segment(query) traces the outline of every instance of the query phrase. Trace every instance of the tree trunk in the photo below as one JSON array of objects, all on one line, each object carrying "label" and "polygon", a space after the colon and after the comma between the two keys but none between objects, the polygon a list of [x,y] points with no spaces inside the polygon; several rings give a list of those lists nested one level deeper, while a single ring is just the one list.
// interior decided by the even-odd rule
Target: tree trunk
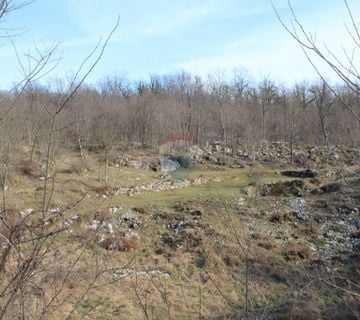
[{"label": "tree trunk", "polygon": [[265,106],[266,105],[262,104],[262,135],[261,133],[262,138],[262,142],[266,141],[265,140],[265,116],[266,112],[265,110]]},{"label": "tree trunk", "polygon": [[221,103],[220,108],[220,117],[221,133],[222,141],[225,141],[225,143],[227,142],[226,129],[224,118],[224,107]]}]

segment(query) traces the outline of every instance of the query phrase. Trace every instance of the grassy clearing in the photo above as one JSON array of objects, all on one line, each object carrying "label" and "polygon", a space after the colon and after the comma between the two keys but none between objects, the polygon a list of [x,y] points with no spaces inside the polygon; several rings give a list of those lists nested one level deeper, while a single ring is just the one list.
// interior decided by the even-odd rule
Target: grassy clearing
[{"label": "grassy clearing", "polygon": [[218,178],[223,180],[219,182],[210,181],[201,185],[197,185],[171,190],[167,190],[156,192],[149,192],[137,195],[131,197],[119,195],[112,199],[114,204],[123,206],[150,205],[154,204],[159,205],[168,205],[174,202],[209,198],[228,199],[238,197],[250,183],[260,183],[277,181],[282,180],[287,180],[287,178],[277,174],[276,170],[269,169],[263,170],[259,168],[255,170],[251,168],[243,169],[227,169],[220,171],[192,170],[185,178],[192,179],[201,178],[214,179]]}]

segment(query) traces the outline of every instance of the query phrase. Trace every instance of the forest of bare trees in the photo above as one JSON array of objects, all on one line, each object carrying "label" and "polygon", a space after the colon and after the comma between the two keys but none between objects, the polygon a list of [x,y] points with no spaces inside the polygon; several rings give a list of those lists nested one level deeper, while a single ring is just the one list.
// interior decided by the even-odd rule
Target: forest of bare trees
[{"label": "forest of bare trees", "polygon": [[[220,73],[212,75],[205,79],[186,72],[180,72],[163,76],[151,75],[148,81],[130,81],[124,76],[107,77],[96,86],[82,85],[58,119],[55,132],[57,145],[62,147],[91,149],[112,147],[123,144],[133,144],[148,147],[157,147],[166,136],[176,133],[191,135],[196,143],[201,145],[213,141],[222,141],[230,145],[243,144],[255,145],[267,141],[280,141],[291,144],[306,144],[331,146],[338,144],[353,146],[358,144],[360,137],[359,124],[349,111],[343,108],[342,101],[346,101],[358,114],[360,108],[358,95],[345,87],[338,86],[335,93],[321,80],[314,83],[299,83],[289,87],[285,87],[268,78],[256,83],[249,80],[240,72],[234,74],[230,80]],[[2,138],[17,145],[27,145],[35,149],[46,143],[51,124],[51,111],[64,94],[53,86],[37,85],[33,83],[24,90],[12,92],[3,91],[1,101],[3,105],[14,105],[3,129]],[[49,112],[44,112],[44,106],[47,106]],[[2,108],[1,113],[6,112],[6,108]]]}]

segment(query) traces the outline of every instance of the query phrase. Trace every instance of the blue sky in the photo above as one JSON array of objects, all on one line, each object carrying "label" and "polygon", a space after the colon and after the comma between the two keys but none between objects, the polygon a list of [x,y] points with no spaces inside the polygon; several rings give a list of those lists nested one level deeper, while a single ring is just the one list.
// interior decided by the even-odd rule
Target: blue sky
[{"label": "blue sky", "polygon": [[[299,47],[289,36],[280,25],[268,0],[151,0],[37,0],[33,3],[12,14],[2,23],[0,32],[6,28],[24,33],[14,38],[19,54],[25,54],[33,49],[35,44],[40,48],[46,48],[57,41],[61,42],[58,54],[61,60],[56,70],[51,73],[51,77],[69,78],[85,56],[93,49],[100,37],[107,34],[115,22],[119,13],[121,18],[119,27],[111,41],[103,58],[92,75],[88,78],[88,82],[93,83],[107,76],[125,73],[132,79],[146,79],[149,74],[164,74],[182,70],[186,70],[204,76],[220,69],[230,74],[234,68],[246,69],[252,78],[257,79],[268,76],[285,83],[292,83],[298,80],[317,78],[314,72],[305,59]],[[342,0],[293,0],[292,4],[299,17],[309,31],[316,32],[319,42],[325,41],[334,52],[341,54],[342,46],[352,49],[351,39],[347,37],[344,23],[348,21],[344,5]],[[2,62],[0,72],[0,87],[4,88],[21,77],[12,45],[8,40],[1,38],[0,57]],[[272,0],[286,21],[289,16],[289,11],[285,0]],[[355,16],[359,16],[360,6],[357,0],[349,0]],[[326,73],[327,77],[332,78],[331,73]]]}]

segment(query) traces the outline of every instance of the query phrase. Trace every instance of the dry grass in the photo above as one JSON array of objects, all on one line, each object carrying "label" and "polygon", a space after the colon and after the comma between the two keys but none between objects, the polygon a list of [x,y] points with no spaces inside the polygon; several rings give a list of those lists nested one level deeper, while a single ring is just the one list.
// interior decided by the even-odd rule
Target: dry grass
[{"label": "dry grass", "polygon": [[[246,282],[248,276],[248,288],[252,303],[251,316],[263,311],[267,306],[269,320],[275,315],[283,319],[292,315],[294,319],[302,319],[300,310],[307,310],[309,315],[324,317],[319,312],[322,302],[322,288],[310,286],[293,306],[292,293],[306,284],[306,266],[310,258],[310,249],[304,240],[319,233],[311,224],[295,229],[290,220],[282,219],[275,224],[269,223],[269,208],[276,198],[266,197],[259,199],[245,197],[249,208],[239,211],[235,205],[235,200],[250,181],[249,169],[226,169],[219,171],[212,171],[201,168],[192,172],[191,177],[205,176],[210,177],[221,176],[223,182],[160,192],[150,192],[134,197],[109,195],[112,186],[126,186],[147,183],[158,179],[155,173],[132,168],[109,167],[109,185],[98,181],[99,163],[95,155],[87,155],[88,171],[64,170],[80,159],[78,154],[64,154],[56,161],[58,170],[51,208],[64,208],[84,197],[80,203],[61,217],[59,221],[75,214],[80,215],[80,221],[70,225],[66,231],[57,238],[52,247],[54,254],[44,261],[43,272],[39,273],[36,282],[49,296],[60,287],[72,263],[80,256],[79,261],[72,270],[64,284],[64,289],[57,301],[61,307],[50,314],[49,319],[64,319],[75,304],[73,319],[144,319],[144,304],[150,319],[170,319],[190,319],[225,319],[244,314]],[[8,196],[9,205],[19,211],[28,208],[40,208],[43,181],[25,174],[12,173],[14,182]],[[126,236],[128,225],[122,226],[115,234],[102,242],[95,242],[102,235],[89,228],[90,221],[97,220],[111,223],[119,217],[109,212],[110,207],[121,207],[122,212],[132,208],[142,222],[142,227],[130,230],[139,236],[131,238]],[[95,282],[99,287],[92,289],[76,305],[97,271],[120,268],[143,272],[119,278],[114,271],[106,273]],[[266,168],[257,181],[275,181],[280,179],[273,169]],[[171,229],[169,225],[185,221],[184,230]],[[173,239],[173,245],[164,241],[164,233]],[[309,304],[306,295],[315,297],[314,304]],[[144,271],[164,271],[168,276],[155,272],[148,274]],[[189,213],[197,210],[202,214],[197,216]],[[295,241],[290,235],[296,233],[299,238]],[[250,246],[247,255],[242,246]],[[264,168],[250,168],[254,173]],[[114,251],[114,240],[118,244]]]},{"label": "dry grass", "polygon": [[21,160],[18,165],[19,172],[23,175],[28,176],[32,176],[39,172],[40,167],[39,163],[33,160]]},{"label": "dry grass", "polygon": [[310,250],[309,246],[303,243],[288,243],[283,250],[283,254],[286,260],[297,260],[302,259],[300,260],[309,259],[310,257]]}]

